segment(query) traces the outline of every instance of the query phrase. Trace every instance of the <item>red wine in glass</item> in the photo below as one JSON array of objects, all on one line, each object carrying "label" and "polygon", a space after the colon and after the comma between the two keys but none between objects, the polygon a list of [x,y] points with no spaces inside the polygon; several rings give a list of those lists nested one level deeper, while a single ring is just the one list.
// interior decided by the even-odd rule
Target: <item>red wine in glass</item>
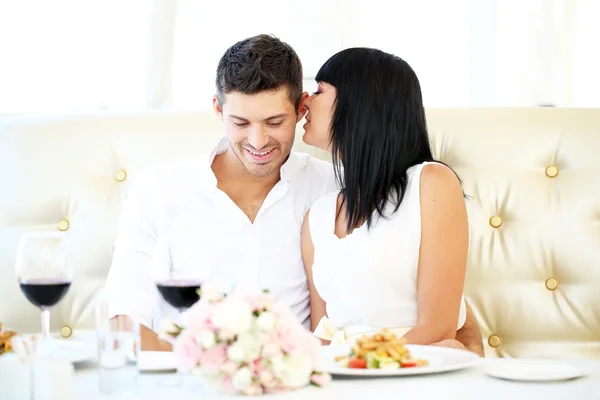
[{"label": "red wine in glass", "polygon": [[20,281],[20,286],[22,291],[28,300],[36,306],[40,308],[50,308],[57,304],[66,294],[71,284],[70,281],[50,279],[32,279]]},{"label": "red wine in glass", "polygon": [[[185,315],[185,311],[194,305],[200,298],[198,292],[201,287],[200,281],[181,279],[156,280],[156,285],[159,292],[165,301],[173,307],[178,310],[180,326],[187,326]],[[185,371],[178,369],[177,377],[169,380],[159,383],[164,386],[179,387],[184,387]]]},{"label": "red wine in glass", "polygon": [[181,312],[187,310],[197,302],[200,298],[198,291],[201,287],[201,283],[196,281],[182,280],[169,280],[156,283],[158,290],[165,301]]}]

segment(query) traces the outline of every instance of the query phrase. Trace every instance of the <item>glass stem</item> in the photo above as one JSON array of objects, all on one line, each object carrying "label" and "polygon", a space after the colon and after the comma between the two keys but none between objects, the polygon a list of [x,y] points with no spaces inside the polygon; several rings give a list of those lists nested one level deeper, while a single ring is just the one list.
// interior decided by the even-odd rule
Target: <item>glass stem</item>
[{"label": "glass stem", "polygon": [[50,338],[50,310],[47,308],[42,308],[41,317],[41,325],[42,337],[45,341],[46,340]]},{"label": "glass stem", "polygon": [[187,325],[188,321],[186,309],[179,309],[179,322],[180,324],[183,328],[187,328]]}]

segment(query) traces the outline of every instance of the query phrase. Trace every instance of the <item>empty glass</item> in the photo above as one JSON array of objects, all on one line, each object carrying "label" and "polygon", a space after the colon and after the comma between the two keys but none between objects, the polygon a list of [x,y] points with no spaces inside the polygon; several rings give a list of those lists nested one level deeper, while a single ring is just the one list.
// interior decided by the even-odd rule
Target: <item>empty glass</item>
[{"label": "empty glass", "polygon": [[122,316],[110,318],[108,302],[104,296],[100,296],[96,304],[96,322],[98,367],[100,391],[105,394],[116,395],[136,392],[139,372],[138,359],[141,349],[140,331],[139,324],[131,318]]}]

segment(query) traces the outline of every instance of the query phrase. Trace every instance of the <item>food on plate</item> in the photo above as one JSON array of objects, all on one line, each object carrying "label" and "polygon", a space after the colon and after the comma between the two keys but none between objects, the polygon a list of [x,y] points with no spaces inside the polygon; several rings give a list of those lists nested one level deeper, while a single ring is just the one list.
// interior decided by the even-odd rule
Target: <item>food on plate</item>
[{"label": "food on plate", "polygon": [[364,335],[358,339],[348,355],[336,357],[336,362],[343,367],[359,369],[393,369],[414,367],[427,366],[429,361],[421,359],[413,359],[409,351],[405,346],[405,339],[399,338],[392,332],[384,329],[370,336]]},{"label": "food on plate", "polygon": [[2,328],[2,324],[0,321],[0,355],[4,354],[3,353],[12,351],[11,340],[11,338],[17,335],[17,333],[13,331],[9,330],[4,331]]}]

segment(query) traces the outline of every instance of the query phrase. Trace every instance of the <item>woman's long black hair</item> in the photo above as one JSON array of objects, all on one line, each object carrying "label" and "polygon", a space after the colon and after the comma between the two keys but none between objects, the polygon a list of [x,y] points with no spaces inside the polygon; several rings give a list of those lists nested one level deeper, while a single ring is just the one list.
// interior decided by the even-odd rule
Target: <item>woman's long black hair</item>
[{"label": "woman's long black hair", "polygon": [[341,188],[342,202],[346,207],[347,231],[350,232],[364,223],[371,228],[375,210],[379,216],[388,217],[384,213],[388,201],[394,205],[393,212],[397,211],[404,197],[408,182],[407,171],[410,167],[428,161],[434,161],[429,140],[420,84],[416,74],[407,62],[398,57],[376,49],[364,48],[350,48],[335,54],[320,68],[315,81],[328,83],[336,88],[337,96],[330,130],[332,155],[336,178]]}]

